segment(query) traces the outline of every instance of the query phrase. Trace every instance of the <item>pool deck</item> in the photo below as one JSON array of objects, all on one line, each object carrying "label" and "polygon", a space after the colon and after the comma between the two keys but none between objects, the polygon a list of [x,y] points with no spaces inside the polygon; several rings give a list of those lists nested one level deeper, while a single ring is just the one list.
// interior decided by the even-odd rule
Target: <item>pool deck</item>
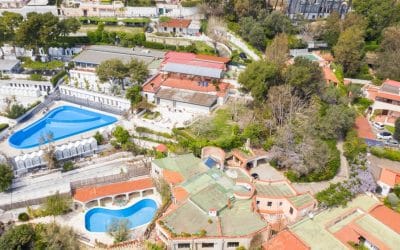
[{"label": "pool deck", "polygon": [[[9,157],[14,157],[22,154],[37,151],[42,147],[37,146],[27,149],[16,149],[9,145],[8,140],[9,136],[0,143],[0,151]],[[117,125],[121,123],[123,118],[120,116],[94,109],[63,101],[57,101],[47,108],[50,110],[62,106],[71,106],[80,108],[88,110],[102,114],[115,117],[118,121],[113,125]],[[67,143],[88,138],[92,137],[99,129],[99,128],[92,130],[75,135],[53,142],[53,145],[56,146]],[[46,114],[38,113],[28,120],[22,123],[16,124],[12,129],[12,131],[17,131],[28,126],[33,123],[42,118]]]}]

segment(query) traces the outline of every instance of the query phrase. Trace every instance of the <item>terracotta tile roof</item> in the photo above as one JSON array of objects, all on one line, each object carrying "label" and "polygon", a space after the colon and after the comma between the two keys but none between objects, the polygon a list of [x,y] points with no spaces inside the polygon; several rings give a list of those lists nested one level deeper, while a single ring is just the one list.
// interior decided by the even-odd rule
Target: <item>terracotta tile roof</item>
[{"label": "terracotta tile roof", "polygon": [[337,84],[339,83],[339,81],[331,69],[327,66],[325,66],[324,68],[323,66],[323,71],[324,77],[327,82],[328,83],[333,82]]},{"label": "terracotta tile roof", "polygon": [[334,236],[338,239],[343,243],[348,246],[351,246],[347,243],[350,242],[359,243],[359,237],[361,236],[354,228],[349,225],[346,225],[338,231],[334,233]]},{"label": "terracotta tile roof", "polygon": [[73,198],[76,200],[83,202],[87,202],[97,198],[124,193],[151,188],[154,187],[153,183],[151,178],[146,178],[142,179],[129,181],[110,184],[101,186],[93,187],[89,187],[79,188],[74,191]]},{"label": "terracotta tile roof", "polygon": [[172,191],[173,195],[178,202],[184,201],[189,195],[189,193],[182,187],[174,187]]},{"label": "terracotta tile roof", "polygon": [[396,87],[400,87],[400,82],[393,80],[388,79],[384,81],[383,84],[386,84],[391,85]]},{"label": "terracotta tile roof", "polygon": [[372,131],[371,127],[368,121],[365,117],[361,116],[358,116],[355,121],[355,128],[357,131],[358,138],[359,137],[364,139],[368,139],[375,140],[375,135]]},{"label": "terracotta tile roof", "polygon": [[370,214],[371,215],[380,221],[384,224],[389,227],[394,231],[400,234],[400,213],[398,213],[390,209],[383,205],[378,205],[369,212]]},{"label": "terracotta tile roof", "polygon": [[400,101],[400,95],[390,94],[385,92],[381,92],[379,91],[376,95],[376,97],[379,97],[392,100],[399,101]]},{"label": "terracotta tile roof", "polygon": [[230,58],[220,57],[211,55],[207,55],[199,54],[195,56],[196,60],[207,61],[215,62],[219,62],[225,64],[229,62],[230,60]]},{"label": "terracotta tile roof", "polygon": [[190,26],[191,20],[187,19],[172,19],[165,22],[161,22],[159,25],[163,27],[171,27],[182,28],[186,28]]},{"label": "terracotta tile roof", "polygon": [[378,87],[374,86],[368,86],[366,89],[367,93],[367,97],[372,100],[375,100],[376,94],[378,93],[379,89]]},{"label": "terracotta tile roof", "polygon": [[382,169],[379,180],[384,183],[392,187],[394,187],[396,184],[400,184],[400,173],[396,173],[395,171],[387,169],[388,168],[382,168]]},{"label": "terracotta tile roof", "polygon": [[185,78],[179,79],[181,78],[169,77],[167,75],[166,79],[161,73],[154,78],[148,82],[142,87],[144,92],[156,93],[160,88],[162,86],[178,89],[181,89],[208,93],[212,92],[216,92],[216,96],[225,96],[230,86],[230,83],[219,82],[219,91],[217,91],[215,86],[211,83],[208,84],[208,86],[199,86],[197,81]]},{"label": "terracotta tile roof", "polygon": [[286,230],[279,233],[273,238],[269,241],[263,244],[263,249],[266,250],[304,250],[311,249],[296,236],[294,234],[287,230]]},{"label": "terracotta tile roof", "polygon": [[211,68],[226,69],[226,65],[230,60],[229,58],[207,55],[197,55],[193,53],[180,52],[170,51],[165,54],[164,60],[162,64],[171,63],[176,63],[181,64],[198,66]]},{"label": "terracotta tile roof", "polygon": [[175,185],[180,183],[184,181],[185,180],[183,176],[180,173],[166,169],[163,169],[163,176],[166,181],[171,184]]},{"label": "terracotta tile roof", "polygon": [[167,152],[168,150],[167,146],[164,144],[159,144],[155,149],[157,150],[155,151],[162,152]]}]

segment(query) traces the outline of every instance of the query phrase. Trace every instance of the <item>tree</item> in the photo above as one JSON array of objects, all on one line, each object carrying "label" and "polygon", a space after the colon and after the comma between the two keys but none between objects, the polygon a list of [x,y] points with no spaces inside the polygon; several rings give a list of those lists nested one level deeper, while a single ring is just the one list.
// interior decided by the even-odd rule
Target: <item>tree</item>
[{"label": "tree", "polygon": [[132,59],[126,66],[128,68],[130,80],[134,83],[138,84],[140,85],[144,83],[147,78],[149,73],[147,67],[147,65],[143,62],[136,59]]},{"label": "tree", "polygon": [[365,45],[364,38],[364,33],[358,26],[354,26],[342,32],[337,43],[333,49],[335,57],[335,61],[343,66],[344,71],[346,75],[352,76],[359,72],[359,70],[362,64],[364,54],[363,53],[364,43]]},{"label": "tree", "polygon": [[68,227],[60,226],[54,223],[48,224],[39,224],[35,226],[36,236],[37,240],[35,242],[35,249],[57,249],[76,250],[80,249],[79,245],[78,240],[75,233],[72,229]]},{"label": "tree", "polygon": [[66,36],[71,33],[75,33],[80,29],[81,25],[81,24],[78,19],[74,18],[68,18],[61,20],[58,24],[58,28],[61,35],[65,37]]},{"label": "tree", "polygon": [[64,214],[69,211],[69,210],[71,206],[71,201],[70,197],[64,195],[60,195],[57,191],[57,193],[47,198],[45,203],[44,204],[44,210],[47,215],[51,215],[55,216]]},{"label": "tree", "polygon": [[245,70],[239,76],[238,81],[242,86],[245,91],[250,92],[256,102],[260,103],[264,101],[268,93],[269,88],[274,85],[276,85],[279,81],[279,70],[277,66],[273,63],[266,61],[256,61],[249,64]]},{"label": "tree", "polygon": [[98,145],[99,145],[103,144],[104,140],[104,138],[102,134],[98,131],[97,131],[93,137],[95,138]]},{"label": "tree", "polygon": [[330,14],[326,20],[324,27],[324,31],[323,32],[322,37],[328,44],[331,48],[336,44],[339,38],[341,30],[340,23],[340,16],[338,12],[334,12]]},{"label": "tree", "polygon": [[0,164],[0,192],[2,192],[6,190],[11,186],[13,177],[14,177],[12,169],[8,166],[4,164]]},{"label": "tree", "polygon": [[41,13],[32,12],[27,14],[27,18],[20,24],[16,32],[15,36],[17,44],[23,46],[25,45],[32,48],[35,47],[48,45],[48,44],[57,40],[60,34],[59,23],[59,19],[55,16],[49,12],[41,14]]},{"label": "tree", "polygon": [[379,77],[385,79],[387,78],[395,80],[400,80],[400,71],[398,70],[400,67],[400,26],[395,26],[385,29],[383,35],[383,39],[380,46],[381,50],[378,54],[377,63],[378,66],[377,71]]},{"label": "tree", "polygon": [[393,136],[393,138],[399,141],[400,141],[400,118],[397,118],[395,122],[395,128]]},{"label": "tree", "polygon": [[395,0],[353,0],[353,9],[355,13],[365,16],[368,24],[367,29],[367,40],[371,41],[376,39],[380,36],[383,29],[396,22],[399,21],[399,3]]},{"label": "tree", "polygon": [[114,237],[114,241],[117,243],[125,241],[129,239],[129,228],[130,224],[129,220],[125,219],[113,219],[109,225],[107,230],[109,234],[113,237]]},{"label": "tree", "polygon": [[117,126],[113,132],[114,133],[112,133],[115,138],[117,143],[121,145],[125,144],[129,141],[130,135],[128,131],[126,130],[121,126]]},{"label": "tree", "polygon": [[266,59],[274,63],[279,67],[283,67],[285,64],[289,56],[289,52],[288,39],[287,35],[283,33],[276,35],[269,46],[267,46],[265,54],[266,54]]},{"label": "tree", "polygon": [[132,107],[141,102],[142,101],[141,90],[141,86],[137,85],[135,85],[127,89],[126,94],[126,98],[130,100],[131,104]]},{"label": "tree", "polygon": [[266,17],[263,22],[263,26],[265,30],[266,34],[266,37],[270,39],[274,38],[276,35],[281,33],[292,34],[294,30],[290,20],[287,15],[286,16],[283,12],[277,11],[273,11],[273,12],[266,16]]},{"label": "tree", "polygon": [[22,15],[21,15],[17,13],[4,11],[0,17],[0,42],[8,41],[12,41],[13,42],[15,37],[15,33],[18,26],[19,26],[23,19]]},{"label": "tree", "polygon": [[356,115],[356,112],[352,109],[345,105],[330,105],[326,110],[324,115],[319,118],[319,122],[316,125],[318,129],[319,134],[322,138],[329,139],[336,139],[344,136],[351,127],[353,126]]},{"label": "tree", "polygon": [[304,98],[308,98],[315,94],[320,95],[325,84],[323,80],[322,72],[318,64],[307,59],[302,57],[296,57],[294,63],[295,64],[290,65],[286,71],[284,76],[286,83],[292,86],[299,95]]},{"label": "tree", "polygon": [[121,84],[121,85],[124,90],[124,85],[123,80],[127,77],[129,76],[129,70],[120,59],[109,59],[109,60],[103,61],[96,69],[96,73],[99,78],[101,82],[110,81],[113,83]]},{"label": "tree", "polygon": [[35,233],[33,226],[29,224],[23,224],[21,225],[15,226],[5,232],[0,238],[0,249],[33,249],[33,245],[34,241]]}]

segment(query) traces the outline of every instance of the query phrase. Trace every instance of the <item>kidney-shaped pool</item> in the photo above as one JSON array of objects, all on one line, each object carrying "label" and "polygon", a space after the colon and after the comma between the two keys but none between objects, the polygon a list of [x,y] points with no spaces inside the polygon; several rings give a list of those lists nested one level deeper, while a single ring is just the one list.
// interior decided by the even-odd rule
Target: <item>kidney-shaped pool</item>
[{"label": "kidney-shaped pool", "polygon": [[31,148],[37,146],[41,143],[47,143],[48,139],[48,134],[52,135],[51,140],[55,141],[94,129],[111,124],[118,120],[114,117],[79,108],[70,106],[61,106],[54,109],[47,113],[44,117],[30,125],[12,134],[9,139],[9,143],[13,148],[22,149]]},{"label": "kidney-shaped pool", "polygon": [[124,219],[128,220],[129,224],[128,225],[130,229],[132,229],[148,223],[152,220],[154,216],[157,209],[157,203],[152,199],[143,199],[129,207],[122,209],[117,209],[95,208],[90,209],[85,215],[85,227],[88,231],[93,232],[108,232],[108,226],[115,220],[119,220]]}]

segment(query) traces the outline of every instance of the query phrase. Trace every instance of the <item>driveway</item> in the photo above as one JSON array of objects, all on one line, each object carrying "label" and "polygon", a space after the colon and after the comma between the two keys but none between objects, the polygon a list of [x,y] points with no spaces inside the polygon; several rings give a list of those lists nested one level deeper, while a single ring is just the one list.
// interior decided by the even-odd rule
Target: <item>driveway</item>
[{"label": "driveway", "polygon": [[283,174],[271,166],[269,165],[271,164],[267,163],[265,164],[261,164],[256,167],[251,169],[250,174],[256,173],[260,176],[259,177],[260,180],[271,181],[285,180],[285,178]]},{"label": "driveway", "polygon": [[229,41],[237,47],[244,51],[251,59],[257,61],[261,59],[253,50],[249,48],[247,44],[244,42],[238,37],[235,34],[228,32],[228,37]]}]

